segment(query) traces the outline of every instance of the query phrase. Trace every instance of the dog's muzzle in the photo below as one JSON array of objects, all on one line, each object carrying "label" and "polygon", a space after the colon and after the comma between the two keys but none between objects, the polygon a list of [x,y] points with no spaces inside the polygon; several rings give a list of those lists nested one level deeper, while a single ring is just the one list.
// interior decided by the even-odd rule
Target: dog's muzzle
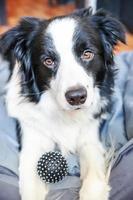
[{"label": "dog's muzzle", "polygon": [[87,91],[85,87],[80,87],[78,88],[71,88],[65,93],[65,97],[67,101],[70,105],[75,106],[84,104],[87,98]]}]

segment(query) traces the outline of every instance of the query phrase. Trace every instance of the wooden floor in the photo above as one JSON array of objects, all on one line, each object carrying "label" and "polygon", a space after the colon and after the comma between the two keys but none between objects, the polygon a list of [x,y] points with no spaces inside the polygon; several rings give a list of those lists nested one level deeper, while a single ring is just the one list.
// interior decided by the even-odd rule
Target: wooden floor
[{"label": "wooden floor", "polygon": [[[7,4],[7,26],[1,26],[0,29],[0,33],[2,33],[9,29],[11,27],[15,25],[21,17],[26,16],[31,16],[43,18],[51,18],[49,17],[60,15],[67,14],[74,10],[75,8],[75,6],[72,2],[70,5],[70,3],[64,6],[58,6],[50,7],[48,3],[48,0],[6,0]],[[116,52],[128,50],[133,50],[133,35],[129,34],[127,34],[127,45],[123,45],[121,44],[118,46],[117,47]]]}]

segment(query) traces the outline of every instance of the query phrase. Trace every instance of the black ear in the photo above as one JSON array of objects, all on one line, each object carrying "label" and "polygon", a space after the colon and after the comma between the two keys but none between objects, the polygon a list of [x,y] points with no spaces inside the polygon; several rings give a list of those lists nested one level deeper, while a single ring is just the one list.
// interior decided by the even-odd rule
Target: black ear
[{"label": "black ear", "polygon": [[35,93],[39,93],[37,87],[33,70],[31,62],[31,47],[34,43],[34,40],[37,35],[39,31],[40,28],[41,30],[43,23],[43,21],[37,18],[28,17],[24,17],[17,26],[11,29],[2,35],[0,39],[0,50],[2,54],[6,57],[6,55],[9,59],[9,62],[11,57],[14,57],[14,60],[16,60],[20,63],[21,67],[22,81],[23,83],[27,83],[29,85],[23,85],[24,87],[22,88],[29,88],[30,92]]},{"label": "black ear", "polygon": [[126,43],[125,38],[125,31],[124,27],[117,19],[113,17],[107,12],[101,9],[95,13],[92,17],[92,20],[93,24],[97,30],[100,34],[102,42],[104,49],[106,60],[109,62],[111,58],[113,55],[113,48],[118,42],[119,41],[123,42],[121,43]]},{"label": "black ear", "polygon": [[5,54],[12,51],[16,59],[21,62],[25,62],[27,60],[25,60],[27,56],[29,48],[35,35],[36,35],[39,28],[40,28],[40,24],[41,22],[39,19],[30,17],[25,17],[19,22],[18,26],[15,27],[11,29],[2,35],[0,39],[0,49],[3,54]]},{"label": "black ear", "polygon": [[88,8],[77,9],[79,10],[74,11],[72,15],[74,16],[81,17],[79,18],[87,17],[91,16],[93,11],[92,7],[88,7]]}]

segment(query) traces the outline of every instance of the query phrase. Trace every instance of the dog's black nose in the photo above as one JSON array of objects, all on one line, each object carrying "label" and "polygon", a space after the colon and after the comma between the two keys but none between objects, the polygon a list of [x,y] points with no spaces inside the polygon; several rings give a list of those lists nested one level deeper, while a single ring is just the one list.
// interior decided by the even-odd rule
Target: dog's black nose
[{"label": "dog's black nose", "polygon": [[83,87],[79,87],[81,88],[72,88],[65,93],[65,96],[68,103],[73,106],[78,105],[84,104],[86,100],[87,96],[87,90]]}]

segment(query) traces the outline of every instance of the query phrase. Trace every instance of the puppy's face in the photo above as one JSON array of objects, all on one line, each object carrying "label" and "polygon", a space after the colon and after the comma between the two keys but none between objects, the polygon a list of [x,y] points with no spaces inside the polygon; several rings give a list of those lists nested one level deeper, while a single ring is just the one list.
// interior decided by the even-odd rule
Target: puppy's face
[{"label": "puppy's face", "polygon": [[38,102],[45,93],[49,92],[51,96],[60,107],[64,110],[72,110],[84,108],[88,108],[93,105],[96,100],[98,101],[100,95],[110,95],[113,82],[113,71],[112,67],[113,61],[112,51],[114,46],[118,40],[124,41],[124,35],[121,24],[116,20],[104,12],[101,11],[92,16],[89,10],[82,10],[80,11],[68,16],[55,18],[51,20],[43,21],[32,18],[27,18],[22,21],[20,25],[10,31],[4,36],[3,40],[6,41],[6,51],[9,52],[11,48],[15,57],[21,64],[22,80],[22,96],[26,90],[27,98],[33,101]]}]

